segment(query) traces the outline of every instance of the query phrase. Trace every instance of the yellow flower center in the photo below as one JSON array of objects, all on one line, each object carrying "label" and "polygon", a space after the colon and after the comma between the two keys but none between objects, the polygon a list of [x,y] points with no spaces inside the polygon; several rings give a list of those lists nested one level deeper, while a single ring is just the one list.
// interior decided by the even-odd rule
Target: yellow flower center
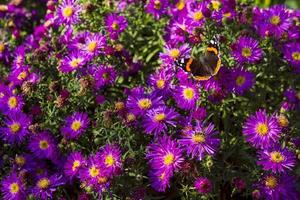
[{"label": "yellow flower center", "polygon": [[5,45],[2,43],[0,43],[0,53],[4,52],[5,48]]},{"label": "yellow flower center", "polygon": [[94,166],[90,168],[89,171],[89,175],[94,178],[98,176],[100,172],[100,169],[99,169]]},{"label": "yellow flower center", "polygon": [[169,165],[173,163],[174,161],[174,155],[172,153],[168,153],[165,157],[164,155],[164,163],[165,165]]},{"label": "yellow flower center", "polygon": [[194,13],[193,17],[195,21],[200,21],[203,17],[203,13],[200,11],[198,11]]},{"label": "yellow flower center", "polygon": [[270,188],[273,189],[277,186],[277,180],[274,176],[270,176],[268,177],[267,177],[265,181],[265,185]]},{"label": "yellow flower center", "polygon": [[81,164],[79,160],[75,160],[73,163],[72,167],[72,171],[78,170],[76,169],[81,166],[79,165]]},{"label": "yellow flower center", "polygon": [[223,16],[223,17],[227,18],[231,17],[232,13],[231,15],[231,12],[226,12],[228,13],[224,13]]},{"label": "yellow flower center", "polygon": [[24,71],[20,73],[17,78],[18,80],[22,80],[26,79],[27,75],[28,75],[26,71]]},{"label": "yellow flower center", "polygon": [[149,109],[152,105],[152,104],[151,100],[147,98],[142,98],[144,99],[141,99],[138,101],[138,105],[140,109],[145,109],[143,110]]},{"label": "yellow flower center", "polygon": [[256,132],[261,136],[264,136],[268,133],[269,129],[267,124],[265,123],[259,123],[256,128]]},{"label": "yellow flower center", "polygon": [[154,8],[158,10],[161,8],[161,2],[159,0],[155,0],[154,3]]},{"label": "yellow flower center", "polygon": [[46,189],[50,184],[50,180],[47,178],[43,178],[39,180],[37,184],[38,187],[42,189]]},{"label": "yellow flower center", "polygon": [[68,6],[64,8],[62,12],[63,16],[68,18],[72,16],[73,14],[73,10],[72,6]]},{"label": "yellow flower center", "polygon": [[18,193],[20,189],[18,183],[14,182],[15,183],[10,184],[9,189],[10,187],[10,191],[13,195],[14,194]]},{"label": "yellow flower center", "polygon": [[276,15],[272,16],[270,19],[270,23],[274,25],[278,25],[281,21],[280,17]]},{"label": "yellow flower center", "polygon": [[277,163],[281,163],[285,158],[281,153],[277,151],[274,151],[270,153],[270,157],[271,161]]},{"label": "yellow flower center", "polygon": [[192,100],[194,96],[194,92],[195,93],[193,88],[187,87],[189,88],[185,88],[183,91],[183,94],[186,99],[188,100]]},{"label": "yellow flower center", "polygon": [[292,53],[292,57],[294,60],[299,61],[300,59],[300,52],[296,52],[298,51]]},{"label": "yellow flower center", "polygon": [[17,133],[20,129],[21,128],[20,124],[15,122],[16,123],[11,124],[10,127],[9,126],[11,132],[13,133]]},{"label": "yellow flower center", "polygon": [[246,47],[242,49],[242,56],[247,58],[251,56],[252,54],[252,52],[250,48]]},{"label": "yellow flower center", "polygon": [[81,121],[77,120],[74,120],[72,124],[71,125],[71,129],[74,131],[78,131],[82,126],[82,125]]},{"label": "yellow flower center", "polygon": [[211,0],[213,10],[219,10],[220,9],[221,3],[219,1],[215,0],[213,0],[212,2]]},{"label": "yellow flower center", "polygon": [[15,161],[18,165],[23,166],[24,165],[26,161],[24,157],[22,156],[17,156],[15,159]]},{"label": "yellow flower center", "polygon": [[289,123],[288,119],[283,115],[281,115],[278,117],[278,121],[281,127],[287,127]]},{"label": "yellow flower center", "polygon": [[76,58],[74,59],[70,62],[70,66],[73,68],[77,68],[82,61],[82,59]]},{"label": "yellow flower center", "polygon": [[236,84],[239,86],[243,85],[245,81],[246,80],[244,76],[238,76],[236,79]]},{"label": "yellow flower center", "polygon": [[202,134],[195,134],[192,136],[192,140],[196,143],[201,143],[205,142],[205,136]]},{"label": "yellow flower center", "polygon": [[177,9],[179,10],[183,10],[185,6],[185,0],[179,0],[177,4],[176,5]]},{"label": "yellow flower center", "polygon": [[124,103],[122,102],[116,102],[115,105],[115,109],[119,111],[124,109],[125,107]]},{"label": "yellow flower center", "polygon": [[165,85],[165,81],[162,79],[160,79],[156,81],[156,85],[158,87],[156,88],[163,89]]},{"label": "yellow flower center", "polygon": [[87,47],[87,50],[90,52],[94,52],[97,46],[97,42],[95,41],[93,41],[89,43]]},{"label": "yellow flower center", "polygon": [[8,101],[8,106],[11,108],[16,108],[18,104],[18,102],[17,98],[13,96],[14,97],[10,97]]},{"label": "yellow flower center", "polygon": [[169,53],[172,58],[175,59],[179,57],[180,56],[180,52],[179,49],[175,48],[169,51],[171,52]]},{"label": "yellow flower center", "polygon": [[158,122],[163,121],[166,117],[167,116],[163,113],[158,113],[160,114],[156,114],[154,117],[154,120]]},{"label": "yellow flower center", "polygon": [[41,140],[39,143],[39,145],[40,149],[44,150],[49,148],[49,145],[47,141],[45,140]]},{"label": "yellow flower center", "polygon": [[134,114],[130,113],[128,113],[126,119],[127,117],[127,121],[130,122],[135,120],[136,118]]},{"label": "yellow flower center", "polygon": [[102,76],[104,80],[109,80],[110,78],[110,77],[109,73],[103,73]]},{"label": "yellow flower center", "polygon": [[118,22],[114,21],[111,26],[113,30],[118,30],[119,29],[119,25]]},{"label": "yellow flower center", "polygon": [[106,156],[105,161],[105,163],[107,167],[112,167],[110,166],[114,165],[115,161],[114,157],[110,154],[111,155]]}]

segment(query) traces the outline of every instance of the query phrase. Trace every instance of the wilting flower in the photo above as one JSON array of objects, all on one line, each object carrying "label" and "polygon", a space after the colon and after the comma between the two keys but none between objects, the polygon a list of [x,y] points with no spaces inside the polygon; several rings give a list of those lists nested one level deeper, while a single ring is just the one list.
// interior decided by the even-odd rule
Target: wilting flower
[{"label": "wilting flower", "polygon": [[119,146],[115,145],[110,145],[108,144],[104,146],[97,155],[97,156],[99,159],[102,166],[104,166],[107,171],[107,174],[113,176],[111,175],[115,175],[119,173],[122,167],[121,154],[121,152]]},{"label": "wilting flower", "polygon": [[31,119],[21,112],[11,112],[13,113],[9,113],[5,121],[4,122],[6,125],[6,127],[0,128],[0,133],[3,138],[7,141],[12,144],[17,143],[19,143],[23,141],[25,137],[29,134],[28,128],[31,123]]},{"label": "wilting flower", "polygon": [[238,94],[242,95],[245,91],[249,90],[254,84],[254,74],[244,69],[236,69],[232,72],[231,77],[230,88],[235,92]]},{"label": "wilting flower", "polygon": [[87,113],[81,112],[76,112],[69,116],[65,119],[65,124],[61,129],[61,131],[64,137],[68,139],[72,139],[80,137],[86,130],[88,127],[89,123],[89,119]]},{"label": "wilting flower", "polygon": [[160,53],[160,58],[166,66],[166,64],[171,64],[175,63],[173,62],[182,58],[185,58],[191,55],[190,54],[191,49],[188,44],[183,44],[182,46],[178,47],[177,47],[173,44],[167,44],[165,47],[165,53]]},{"label": "wilting flower", "polygon": [[148,4],[146,6],[146,10],[147,12],[152,14],[156,19],[158,19],[163,16],[161,15],[167,14],[167,11],[169,4],[168,0],[150,0]]},{"label": "wilting flower", "polygon": [[285,60],[286,59],[294,68],[295,66],[295,70],[300,73],[300,43],[289,43],[285,45],[283,51]]},{"label": "wilting flower", "polygon": [[65,182],[62,176],[63,175],[55,174],[51,176],[40,176],[37,180],[35,185],[32,189],[32,194],[37,198],[42,200],[46,200],[50,198],[52,198],[53,194],[61,184],[62,186]]},{"label": "wilting flower", "polygon": [[64,0],[60,5],[58,9],[58,18],[57,18],[59,23],[68,25],[75,24],[79,22],[79,16],[82,10],[82,9],[77,0]]},{"label": "wilting flower", "polygon": [[194,183],[194,186],[198,192],[202,194],[206,194],[212,191],[212,184],[210,180],[208,178],[204,177],[198,177]]},{"label": "wilting flower", "polygon": [[110,14],[105,17],[105,23],[107,30],[109,33],[110,38],[114,40],[118,39],[119,35],[126,29],[128,24],[126,18],[123,16],[122,16],[115,14]]},{"label": "wilting flower", "polygon": [[69,73],[76,70],[80,68],[85,64],[86,60],[85,56],[81,53],[79,51],[75,51],[65,57],[64,58],[61,62],[61,65],[59,66],[59,70],[64,73]]},{"label": "wilting flower", "polygon": [[25,186],[21,179],[21,178],[17,177],[19,176],[14,172],[9,175],[5,177],[2,177],[1,186],[2,195],[3,199],[8,200],[21,200],[26,199]]},{"label": "wilting flower", "polygon": [[276,173],[280,172],[284,172],[287,170],[292,170],[292,169],[295,165],[296,161],[295,160],[295,155],[287,149],[285,148],[282,149],[280,146],[276,145],[276,146],[265,150],[261,150],[259,153],[259,159],[258,164],[263,166],[264,171],[265,170],[272,170],[272,172]]},{"label": "wilting flower", "polygon": [[256,114],[250,116],[245,123],[243,127],[243,133],[245,136],[247,141],[252,145],[257,148],[265,148],[269,147],[275,143],[280,137],[280,134],[281,130],[277,121],[277,118],[274,116],[268,116],[265,110],[260,110],[255,113]]},{"label": "wilting flower", "polygon": [[79,170],[85,165],[85,160],[81,153],[79,152],[72,152],[68,157],[65,164],[64,165],[64,172],[68,177],[72,178],[78,175]]},{"label": "wilting flower", "polygon": [[254,63],[260,60],[262,56],[262,51],[259,46],[259,43],[254,39],[250,37],[247,37],[243,36],[239,38],[232,47],[232,54],[235,59],[240,63]]},{"label": "wilting flower", "polygon": [[188,81],[184,83],[183,83],[178,86],[177,86],[176,90],[174,94],[174,98],[176,102],[178,107],[183,109],[186,110],[190,110],[196,107],[196,103],[199,97],[199,93],[197,87],[192,83]]},{"label": "wilting flower", "polygon": [[187,154],[191,155],[192,158],[197,158],[198,160],[202,160],[206,154],[213,155],[215,154],[220,144],[220,139],[219,139],[215,137],[218,132],[214,130],[214,125],[211,123],[206,126],[203,122],[197,122],[196,126],[192,129],[194,130],[186,131],[185,133],[179,141],[179,143],[183,146],[187,153]]},{"label": "wilting flower", "polygon": [[49,132],[43,132],[35,135],[30,139],[28,147],[33,153],[36,157],[40,158],[55,159],[57,156],[58,151],[56,143],[54,139],[50,134]]},{"label": "wilting flower", "polygon": [[148,111],[147,111],[146,115],[144,119],[143,126],[145,128],[145,132],[149,134],[153,134],[156,136],[160,133],[167,131],[167,125],[170,125],[174,127],[176,126],[176,122],[174,120],[178,117],[178,113],[177,113],[171,108],[169,108],[165,106],[159,106],[161,107],[154,108]]}]

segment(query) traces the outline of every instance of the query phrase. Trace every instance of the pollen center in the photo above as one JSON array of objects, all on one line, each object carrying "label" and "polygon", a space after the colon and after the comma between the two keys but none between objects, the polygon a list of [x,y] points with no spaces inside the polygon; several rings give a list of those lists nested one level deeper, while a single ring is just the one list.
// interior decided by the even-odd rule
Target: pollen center
[{"label": "pollen center", "polygon": [[110,167],[110,166],[114,165],[115,161],[114,157],[112,155],[108,155],[107,157],[106,155],[105,162],[106,166]]},{"label": "pollen center", "polygon": [[268,132],[268,128],[267,124],[263,123],[259,123],[256,128],[257,133],[261,136],[265,136]]},{"label": "pollen center", "polygon": [[94,166],[90,168],[89,171],[90,176],[94,178],[98,176],[100,172],[100,170]]},{"label": "pollen center", "polygon": [[74,59],[70,62],[70,66],[73,68],[77,68],[81,62],[81,59],[77,58],[75,59]]},{"label": "pollen center", "polygon": [[102,74],[103,79],[106,80],[110,80],[110,76],[108,72],[107,74],[106,72]]},{"label": "pollen center", "polygon": [[178,58],[180,56],[180,52],[179,49],[175,48],[171,50],[170,51],[170,56],[174,59]]},{"label": "pollen center", "polygon": [[24,71],[20,73],[17,78],[18,80],[22,80],[26,79],[27,75],[27,73],[28,72]]},{"label": "pollen center", "polygon": [[148,109],[152,106],[152,103],[150,99],[146,98],[142,99],[141,98],[138,102],[139,109],[140,108],[145,110]]},{"label": "pollen center", "polygon": [[250,48],[246,47],[242,49],[242,56],[247,58],[251,56],[252,54],[252,52]]},{"label": "pollen center", "polygon": [[77,120],[73,121],[73,122],[71,126],[71,129],[74,131],[78,131],[82,126],[82,125],[81,121]]},{"label": "pollen center", "polygon": [[179,0],[177,4],[176,5],[177,9],[179,10],[183,10],[185,6],[185,0]]},{"label": "pollen center", "polygon": [[20,189],[18,183],[14,182],[15,183],[10,184],[9,189],[10,187],[10,191],[13,195],[14,194],[18,193]]},{"label": "pollen center", "polygon": [[274,176],[270,176],[266,178],[265,183],[266,186],[272,189],[276,187],[277,185],[277,180]]},{"label": "pollen center", "polygon": [[203,13],[200,11],[198,11],[194,13],[193,17],[195,21],[200,21],[203,17]]},{"label": "pollen center", "polygon": [[92,53],[93,52],[94,52],[97,46],[97,42],[93,41],[89,43],[87,49],[88,51]]},{"label": "pollen center", "polygon": [[14,97],[10,97],[8,101],[8,106],[11,108],[16,108],[18,104],[17,98],[13,96]]},{"label": "pollen center", "polygon": [[68,6],[64,8],[62,13],[64,17],[68,17],[67,18],[72,16],[73,14],[73,8],[70,6]]},{"label": "pollen center", "polygon": [[136,119],[135,115],[131,113],[128,113],[126,117],[128,122],[132,122],[133,121]]},{"label": "pollen center", "polygon": [[0,53],[2,53],[5,49],[5,45],[2,43],[0,43]]},{"label": "pollen center", "polygon": [[13,133],[17,133],[20,129],[21,127],[19,123],[13,123],[13,124],[9,126],[11,127],[9,127],[11,132]]},{"label": "pollen center", "polygon": [[188,100],[192,100],[194,96],[194,89],[192,88],[185,88],[183,92],[184,97]]},{"label": "pollen center", "polygon": [[24,165],[26,161],[24,157],[22,156],[17,156],[15,159],[15,161],[18,165],[23,166]]},{"label": "pollen center", "polygon": [[219,9],[221,5],[221,3],[217,0],[213,0],[212,2],[211,0],[213,10],[219,10]]},{"label": "pollen center", "polygon": [[164,158],[164,163],[165,165],[169,165],[173,163],[174,161],[174,155],[172,153],[168,153]]},{"label": "pollen center", "polygon": [[118,30],[119,29],[119,25],[118,22],[114,21],[111,26],[113,30]]},{"label": "pollen center", "polygon": [[298,51],[292,53],[292,58],[297,61],[300,61],[300,52],[296,52]]},{"label": "pollen center", "polygon": [[205,142],[205,136],[202,134],[195,134],[192,136],[192,140],[196,143],[201,143]]},{"label": "pollen center", "polygon": [[49,148],[49,144],[48,143],[46,140],[41,140],[39,143],[39,145],[40,149],[45,150]]},{"label": "pollen center", "polygon": [[50,184],[50,180],[47,178],[43,178],[39,180],[37,184],[38,187],[42,189],[46,189]]},{"label": "pollen center", "polygon": [[72,171],[78,170],[77,169],[80,165],[81,164],[79,160],[75,160],[73,163],[72,167]]},{"label": "pollen center", "polygon": [[155,0],[154,3],[154,8],[158,10],[161,8],[161,2],[159,0]]},{"label": "pollen center", "polygon": [[163,89],[165,85],[165,81],[162,79],[160,79],[156,81],[156,85],[158,87],[156,88]]},{"label": "pollen center", "polygon": [[243,76],[238,76],[236,79],[236,84],[239,86],[243,85],[245,81],[245,77]]},{"label": "pollen center", "polygon": [[163,121],[166,117],[167,116],[163,113],[159,113],[154,116],[154,120],[158,122]]},{"label": "pollen center", "polygon": [[270,158],[272,162],[280,163],[284,160],[284,156],[279,152],[278,151],[274,151],[270,153],[270,157],[272,158]]},{"label": "pollen center", "polygon": [[279,16],[275,15],[270,18],[270,23],[274,25],[278,25],[281,21]]}]

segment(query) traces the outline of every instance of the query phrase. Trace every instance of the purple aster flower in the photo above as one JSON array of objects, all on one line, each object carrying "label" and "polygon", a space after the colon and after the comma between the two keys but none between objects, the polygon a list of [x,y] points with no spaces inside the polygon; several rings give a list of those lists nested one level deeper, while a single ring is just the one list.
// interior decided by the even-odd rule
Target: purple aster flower
[{"label": "purple aster flower", "polygon": [[254,74],[244,69],[240,68],[233,70],[232,74],[231,75],[230,87],[231,89],[232,90],[238,94],[242,95],[244,92],[249,90],[254,84]]},{"label": "purple aster flower", "polygon": [[34,187],[32,188],[31,192],[34,196],[35,197],[42,200],[46,200],[53,197],[53,193],[57,190],[57,186],[58,187],[65,184],[65,179],[61,176],[63,175],[55,174],[51,176],[45,176],[43,175],[38,178],[36,183]]},{"label": "purple aster flower", "polygon": [[73,152],[69,154],[67,159],[64,165],[64,172],[66,176],[72,178],[77,176],[79,172],[79,171],[85,164],[85,160],[81,153],[79,152]]},{"label": "purple aster flower", "polygon": [[210,193],[212,190],[212,184],[210,180],[208,178],[204,177],[199,177],[195,180],[194,185],[194,186],[199,193],[204,194]]},{"label": "purple aster flower", "polygon": [[247,141],[253,146],[257,148],[267,148],[273,145],[280,137],[281,129],[275,116],[268,116],[265,110],[260,110],[255,113],[255,115],[251,115],[246,121],[243,127],[243,133],[245,136]]},{"label": "purple aster flower", "polygon": [[153,170],[157,170],[157,173],[161,173],[165,172],[167,173],[171,173],[181,168],[181,163],[183,162],[182,151],[176,141],[171,139],[169,136],[162,136],[155,141],[148,145],[147,150],[147,154],[146,156],[149,161],[149,165]]},{"label": "purple aster flower", "polygon": [[13,68],[13,69],[18,68],[24,65],[26,52],[25,53],[25,48],[24,46],[20,46],[16,48],[14,52]]},{"label": "purple aster flower", "polygon": [[82,67],[86,63],[86,59],[84,55],[78,51],[75,51],[69,54],[70,55],[65,56],[61,62],[61,65],[59,67],[59,71],[63,72],[64,73],[69,73],[78,69]]},{"label": "purple aster flower", "polygon": [[94,78],[95,82],[95,84],[96,88],[100,89],[101,88],[108,85],[112,85],[116,80],[117,76],[117,72],[116,71],[112,66],[100,65],[101,66],[93,67],[93,68],[91,73],[93,78]]},{"label": "purple aster flower", "polygon": [[20,112],[22,110],[24,103],[22,96],[16,95],[11,91],[9,91],[7,95],[4,96],[1,100],[2,105],[0,106],[3,106],[3,113],[6,114],[10,113],[11,112]]},{"label": "purple aster flower", "polygon": [[15,69],[11,71],[8,77],[9,80],[15,85],[21,85],[24,81],[28,79],[30,74],[29,70],[30,70],[29,66],[20,66],[20,67]]},{"label": "purple aster flower", "polygon": [[144,89],[137,87],[139,88],[134,88],[131,92],[131,93],[128,97],[126,106],[129,110],[130,113],[131,111],[134,115],[138,116],[139,115],[143,116],[146,112],[152,108],[155,108],[161,105],[163,105],[163,101],[162,101],[161,97],[157,96],[154,93],[150,94],[146,94],[144,90]]},{"label": "purple aster flower", "polygon": [[154,16],[156,19],[160,19],[163,15],[167,14],[169,6],[169,1],[167,0],[150,0],[148,4],[146,6],[146,11]]},{"label": "purple aster flower", "polygon": [[1,186],[2,195],[3,199],[8,200],[21,200],[26,199],[25,186],[21,179],[21,178],[17,177],[19,176],[14,172],[9,175],[5,177],[2,177]]},{"label": "purple aster flower", "polygon": [[264,10],[263,15],[264,20],[265,20],[262,26],[266,26],[265,27],[267,31],[268,35],[274,36],[277,38],[283,37],[282,36],[282,34],[288,30],[291,24],[291,21],[288,10],[286,9],[284,5],[275,5],[268,9]]},{"label": "purple aster flower", "polygon": [[0,133],[3,138],[10,143],[13,144],[15,143],[20,144],[29,133],[28,128],[30,124],[31,126],[31,119],[21,112],[13,112],[8,114],[5,121],[4,122],[6,125],[6,127],[0,128]]},{"label": "purple aster flower", "polygon": [[154,89],[154,93],[158,93],[158,95],[163,97],[166,98],[170,95],[171,91],[171,82],[173,78],[172,73],[170,70],[166,70],[164,67],[163,69],[158,71],[155,73],[150,75],[149,80],[149,85],[151,85]]},{"label": "purple aster flower", "polygon": [[192,82],[188,81],[185,82],[181,84],[175,89],[174,98],[176,102],[178,107],[183,109],[186,110],[190,110],[195,108],[196,104],[197,101],[199,97],[199,93],[197,87]]},{"label": "purple aster flower", "polygon": [[206,126],[203,122],[197,122],[196,126],[190,131],[185,132],[185,135],[180,139],[179,140],[180,145],[182,145],[188,154],[193,158],[197,158],[198,160],[202,160],[206,154],[213,155],[215,154],[220,144],[220,139],[219,139],[215,137],[218,133],[218,132],[214,130],[214,125],[211,123]]},{"label": "purple aster flower", "polygon": [[58,21],[60,24],[64,24],[68,25],[75,24],[79,22],[79,16],[82,10],[82,9],[77,0],[63,0],[58,9]]},{"label": "purple aster flower", "polygon": [[119,146],[115,145],[110,145],[108,144],[104,146],[97,155],[99,159],[102,166],[104,166],[107,171],[107,174],[112,176],[118,174],[122,168],[121,153]]},{"label": "purple aster flower", "polygon": [[199,28],[203,25],[205,20],[205,16],[209,16],[210,15],[210,11],[208,7],[209,6],[208,1],[203,1],[196,4],[192,7],[190,12],[189,12],[188,16],[191,20],[190,26],[192,27]]},{"label": "purple aster flower", "polygon": [[264,171],[265,170],[271,170],[275,173],[279,172],[284,172],[287,170],[292,170],[296,163],[295,157],[294,153],[290,152],[287,148],[282,148],[278,145],[275,145],[277,146],[265,150],[261,150],[259,153],[259,159],[258,164],[263,166]]},{"label": "purple aster flower", "polygon": [[252,64],[258,61],[262,58],[262,51],[259,46],[259,43],[254,39],[250,37],[247,37],[243,36],[239,38],[232,47],[232,54],[235,59],[240,63],[250,63]]},{"label": "purple aster flower", "polygon": [[174,127],[176,126],[176,122],[174,120],[179,116],[177,112],[175,112],[175,110],[166,106],[159,106],[161,107],[154,108],[148,111],[147,112],[145,118],[144,116],[143,126],[145,130],[145,132],[149,134],[153,134],[156,136],[161,133],[164,133],[168,129],[167,125],[170,125]]},{"label": "purple aster flower", "polygon": [[81,112],[76,112],[69,116],[65,119],[65,123],[63,127],[62,126],[61,131],[63,135],[66,139],[74,139],[79,137],[85,132],[88,127],[89,123],[89,119],[87,113]]},{"label": "purple aster flower", "polygon": [[188,44],[183,44],[182,46],[178,47],[172,44],[167,44],[165,47],[165,53],[160,53],[160,58],[164,64],[174,64],[174,60],[175,61],[181,58],[186,58],[190,56],[191,49]]},{"label": "purple aster flower", "polygon": [[170,180],[173,174],[167,171],[161,171],[151,170],[149,173],[149,177],[151,185],[151,187],[155,189],[156,191],[160,192],[164,192],[170,185]]},{"label": "purple aster flower", "polygon": [[295,42],[293,43],[289,43],[284,46],[284,51],[283,49],[284,57],[293,67],[294,67],[296,71],[300,73],[300,43]]},{"label": "purple aster flower", "polygon": [[123,16],[121,16],[113,13],[108,15],[105,18],[105,22],[106,28],[109,33],[110,38],[114,40],[118,39],[119,35],[126,29],[128,24],[126,18]]},{"label": "purple aster flower", "polygon": [[106,40],[105,36],[102,35],[98,33],[90,33],[85,39],[85,43],[83,46],[83,50],[88,57],[92,57],[92,58],[98,55],[102,52],[103,52],[104,48],[106,45]]},{"label": "purple aster flower", "polygon": [[35,156],[39,158],[55,159],[56,158],[58,153],[58,149],[55,141],[51,134],[48,132],[42,132],[40,133],[35,135],[31,138],[29,142],[28,147]]}]

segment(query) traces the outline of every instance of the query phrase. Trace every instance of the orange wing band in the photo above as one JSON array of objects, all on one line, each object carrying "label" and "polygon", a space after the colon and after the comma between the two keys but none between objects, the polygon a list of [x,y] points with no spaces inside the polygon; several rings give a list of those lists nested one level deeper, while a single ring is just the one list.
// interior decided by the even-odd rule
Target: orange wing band
[{"label": "orange wing band", "polygon": [[211,78],[211,76],[195,76],[194,79],[198,81],[205,81]]},{"label": "orange wing band", "polygon": [[187,63],[186,66],[186,71],[190,72],[191,70],[191,68],[190,67],[193,61],[193,60],[194,59],[190,58]]},{"label": "orange wing band", "polygon": [[214,52],[217,56],[218,54],[218,50],[216,48],[212,47],[207,47],[207,51],[212,52]]},{"label": "orange wing band", "polygon": [[217,65],[214,71],[213,76],[217,74],[219,72],[221,65],[221,59],[219,58],[217,62]]}]

